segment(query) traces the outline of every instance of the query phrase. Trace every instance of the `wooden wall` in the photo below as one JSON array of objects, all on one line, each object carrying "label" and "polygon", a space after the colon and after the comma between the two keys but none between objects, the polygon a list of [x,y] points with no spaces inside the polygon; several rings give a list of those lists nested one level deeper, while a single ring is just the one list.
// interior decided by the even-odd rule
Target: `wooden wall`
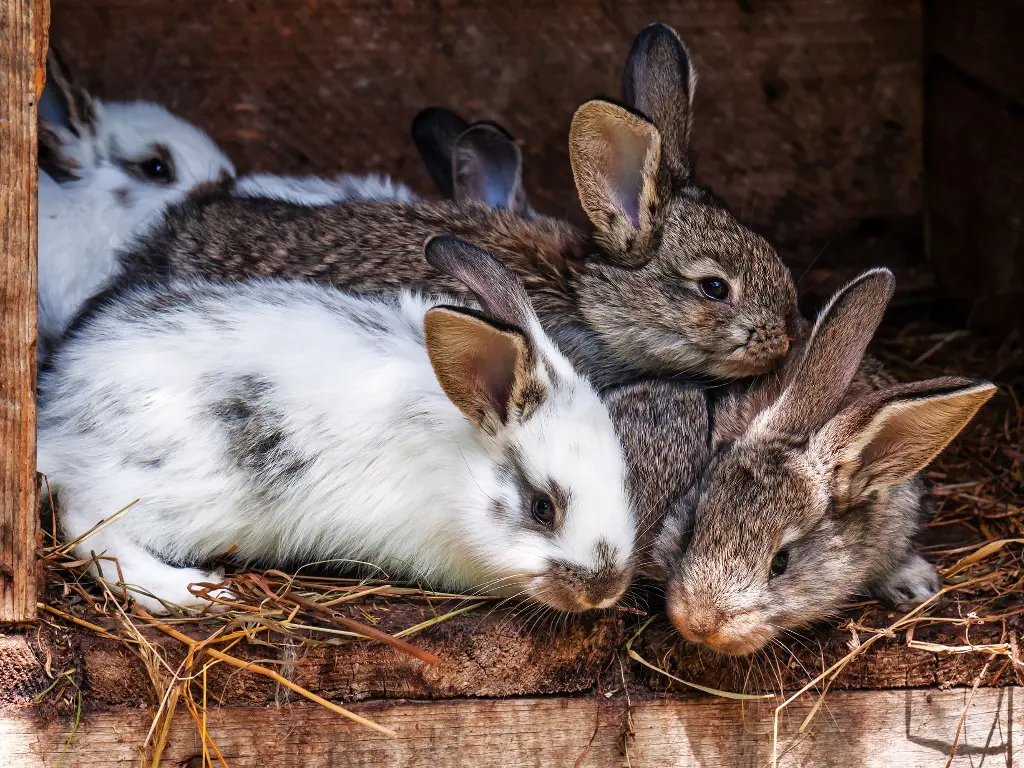
[{"label": "wooden wall", "polygon": [[945,292],[966,301],[976,327],[1001,334],[1024,329],[1024,101],[1024,53],[1020,50],[1024,25],[1024,3],[1019,0],[930,0],[926,7],[926,35],[929,55],[926,95],[926,165],[929,249]]},{"label": "wooden wall", "polygon": [[617,95],[620,71],[634,34],[647,23],[658,19],[675,25],[689,44],[699,70],[696,136],[700,175],[756,226],[784,246],[814,254],[839,235],[919,218],[921,210],[921,0],[567,0],[558,3],[526,0],[53,0],[53,38],[97,94],[112,99],[153,98],[209,130],[241,168],[293,173],[385,170],[431,191],[408,136],[409,120],[423,106],[438,105],[501,121],[525,141],[527,185],[538,208],[579,218],[567,155],[566,135],[574,107],[594,95]]}]

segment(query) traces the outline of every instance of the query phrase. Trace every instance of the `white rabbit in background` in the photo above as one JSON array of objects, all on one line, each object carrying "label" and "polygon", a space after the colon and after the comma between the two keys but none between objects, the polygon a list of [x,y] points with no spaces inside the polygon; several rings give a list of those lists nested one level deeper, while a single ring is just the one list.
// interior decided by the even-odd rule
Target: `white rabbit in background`
[{"label": "white rabbit in background", "polygon": [[146,230],[168,206],[182,200],[199,185],[230,179],[235,174],[232,163],[202,130],[150,102],[102,102],[71,82],[52,49],[48,57],[47,84],[40,102],[40,156],[38,230],[39,360],[49,353],[79,309],[118,269],[118,251],[128,240]]}]

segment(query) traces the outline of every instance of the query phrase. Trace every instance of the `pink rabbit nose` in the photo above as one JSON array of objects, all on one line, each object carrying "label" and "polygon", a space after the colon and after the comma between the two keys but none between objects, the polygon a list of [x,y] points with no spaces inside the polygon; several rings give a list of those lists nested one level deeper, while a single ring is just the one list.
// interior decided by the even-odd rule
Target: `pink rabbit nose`
[{"label": "pink rabbit nose", "polygon": [[692,643],[705,643],[717,635],[725,622],[725,614],[714,607],[704,606],[684,608],[669,604],[669,618],[681,635]]}]

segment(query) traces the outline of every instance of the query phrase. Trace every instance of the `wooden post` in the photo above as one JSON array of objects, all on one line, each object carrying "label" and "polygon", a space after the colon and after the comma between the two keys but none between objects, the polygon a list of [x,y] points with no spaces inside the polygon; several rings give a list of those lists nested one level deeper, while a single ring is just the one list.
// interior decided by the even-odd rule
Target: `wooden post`
[{"label": "wooden post", "polygon": [[0,443],[0,622],[25,622],[35,619],[40,569],[36,554],[38,535],[37,489],[35,463],[35,404],[37,284],[37,101],[44,79],[49,13],[49,0],[0,0]]}]

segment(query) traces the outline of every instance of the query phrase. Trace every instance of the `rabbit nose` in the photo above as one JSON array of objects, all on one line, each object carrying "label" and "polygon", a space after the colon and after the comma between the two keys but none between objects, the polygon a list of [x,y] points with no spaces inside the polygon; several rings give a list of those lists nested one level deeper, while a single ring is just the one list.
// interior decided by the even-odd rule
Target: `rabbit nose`
[{"label": "rabbit nose", "polygon": [[785,327],[779,323],[752,330],[746,346],[749,353],[754,357],[768,359],[780,359],[788,353],[790,345],[790,340]]},{"label": "rabbit nose", "polygon": [[725,621],[726,615],[720,610],[711,606],[683,606],[669,602],[668,611],[670,620],[683,637],[691,642],[698,643],[705,643],[716,636],[720,631]]}]

